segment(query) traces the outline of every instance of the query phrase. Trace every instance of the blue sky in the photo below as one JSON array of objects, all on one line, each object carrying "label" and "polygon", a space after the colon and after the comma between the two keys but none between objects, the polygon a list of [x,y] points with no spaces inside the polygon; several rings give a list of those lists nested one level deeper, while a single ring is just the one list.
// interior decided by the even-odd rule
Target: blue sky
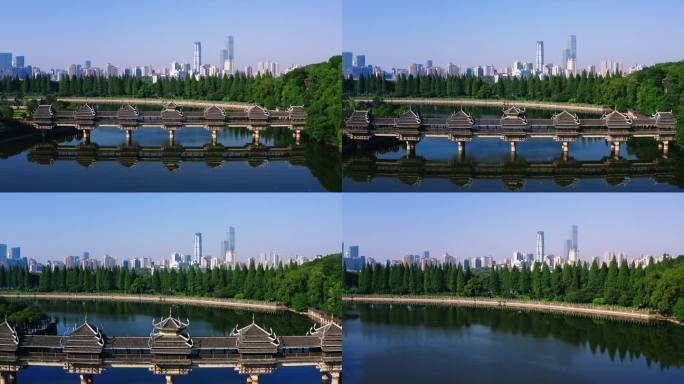
[{"label": "blue sky", "polygon": [[462,66],[493,64],[498,67],[511,66],[514,60],[534,62],[536,41],[544,40],[546,63],[559,63],[569,35],[574,33],[577,37],[578,66],[582,69],[591,64],[599,66],[602,59],[610,59],[624,62],[625,67],[635,63],[647,64],[684,59],[684,23],[680,22],[684,10],[684,2],[677,0],[522,0],[515,1],[431,0],[414,1],[398,0],[367,1],[363,0],[343,0],[343,50],[366,54],[366,63],[381,66],[386,69],[397,67],[405,68],[411,63],[425,63],[426,59],[433,59],[435,64],[444,66],[450,61]]},{"label": "blue sky", "polygon": [[107,253],[120,259],[149,256],[156,260],[169,257],[174,250],[192,254],[194,232],[203,233],[205,254],[217,256],[229,226],[236,227],[237,260],[245,261],[249,256],[258,257],[261,251],[278,252],[284,257],[298,254],[307,256],[339,252],[341,227],[341,197],[337,194],[304,193],[300,194],[249,193],[213,194],[125,194],[78,194],[30,194],[3,194],[0,200],[0,242],[22,247],[22,256],[33,257],[40,261],[60,259],[67,255],[80,255],[84,251],[90,251],[92,256],[100,258]]},{"label": "blue sky", "polygon": [[54,67],[63,68],[72,63],[82,63],[89,58],[95,66],[104,66],[107,62],[124,67],[135,65],[169,66],[172,61],[192,63],[193,41],[201,41],[203,45],[203,62],[216,65],[227,35],[234,35],[236,63],[241,71],[246,64],[255,66],[258,61],[278,61],[282,68],[294,63],[305,64],[324,61],[341,51],[341,3],[337,1],[293,0],[288,1],[266,0],[204,0],[195,2],[176,0],[127,0],[105,1],[79,0],[22,0],[2,2],[2,22],[0,26],[0,51],[26,56],[26,64],[37,65],[43,69]]},{"label": "blue sky", "polygon": [[560,255],[563,251],[563,242],[567,237],[570,224],[578,224],[580,257],[587,260],[594,256],[602,256],[604,251],[626,252],[630,257],[646,254],[659,255],[666,251],[675,254],[684,254],[684,242],[681,235],[684,224],[684,194],[643,194],[619,193],[594,194],[570,193],[541,193],[523,194],[503,193],[443,194],[424,193],[420,194],[401,193],[397,194],[347,194],[343,197],[344,215],[343,238],[346,246],[359,244],[361,254],[381,260],[388,258],[397,259],[406,254],[417,254],[429,249],[432,255],[440,257],[445,251],[457,257],[492,256],[499,260],[511,256],[515,250],[534,252],[536,231],[544,230],[547,254]]}]

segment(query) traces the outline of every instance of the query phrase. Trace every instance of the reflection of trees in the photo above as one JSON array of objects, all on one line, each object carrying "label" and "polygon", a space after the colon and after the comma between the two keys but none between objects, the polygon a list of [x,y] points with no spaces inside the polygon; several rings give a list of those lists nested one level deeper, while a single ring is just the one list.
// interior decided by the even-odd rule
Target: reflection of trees
[{"label": "reflection of trees", "polygon": [[[251,323],[253,313],[256,323],[272,328],[279,335],[303,335],[308,331],[312,324],[310,320],[303,316],[286,313],[280,314],[261,312],[254,312],[247,310],[207,307],[171,304],[158,304],[127,302],[82,302],[60,301],[36,301],[37,306],[44,311],[54,314],[62,325],[69,326],[82,322],[86,313],[101,319],[111,319],[119,321],[139,322],[141,314],[156,319],[167,316],[169,312],[169,307],[173,308],[173,316],[184,320],[188,318],[192,321],[189,330],[192,336],[208,336],[200,330],[193,331],[192,326],[193,320],[206,322],[211,325],[213,334],[228,334],[237,324],[241,326]],[[115,331],[107,329],[107,325],[103,323],[104,333],[114,337],[118,335]],[[151,321],[146,323],[152,330]]]},{"label": "reflection of trees", "polygon": [[595,319],[566,315],[506,310],[457,307],[390,305],[360,305],[355,306],[362,322],[398,326],[452,329],[456,330],[478,325],[487,326],[493,331],[522,336],[538,338],[551,337],[578,347],[588,347],[595,353],[607,353],[611,360],[623,360],[643,357],[648,364],[657,363],[663,368],[684,366],[684,328],[668,324],[654,324],[650,325],[614,320]]}]

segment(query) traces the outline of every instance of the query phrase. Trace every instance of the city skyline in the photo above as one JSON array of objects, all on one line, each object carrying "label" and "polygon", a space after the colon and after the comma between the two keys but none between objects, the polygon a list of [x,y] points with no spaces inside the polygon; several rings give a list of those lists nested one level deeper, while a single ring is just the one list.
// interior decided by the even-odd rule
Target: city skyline
[{"label": "city skyline", "polygon": [[[49,260],[61,260],[66,256],[79,256],[86,252],[93,258],[101,259],[107,254],[119,260],[148,257],[156,261],[167,259],[175,252],[193,255],[193,234],[201,232],[204,255],[219,256],[220,246],[230,226],[238,229],[240,240],[235,252],[237,261],[244,262],[251,257],[257,260],[261,252],[276,252],[284,257],[324,255],[337,252],[341,227],[341,198],[325,194],[233,194],[229,196],[194,194],[143,195],[122,193],[83,195],[66,194],[53,194],[53,199],[46,199],[40,194],[7,194],[0,203],[4,218],[13,218],[0,223],[0,244],[21,248],[21,256],[44,263]],[[95,213],[105,216],[107,220],[100,225],[91,225]],[[300,228],[305,228],[312,237],[303,239]],[[196,216],[201,211],[201,222],[185,218]],[[58,217],[61,223],[55,226],[52,217]],[[41,241],[36,241],[36,233],[41,233]]]},{"label": "city skyline", "polygon": [[[536,233],[543,230],[545,255],[562,256],[568,244],[567,240],[573,237],[572,226],[576,225],[581,232],[582,241],[579,247],[579,260],[589,261],[595,256],[601,258],[606,251],[626,254],[631,258],[647,255],[659,256],[665,252],[675,255],[681,254],[684,249],[677,236],[677,230],[684,222],[674,217],[665,217],[651,209],[640,194],[615,196],[595,194],[588,200],[584,194],[524,195],[478,194],[460,195],[456,198],[448,194],[430,194],[430,199],[417,198],[418,194],[407,193],[380,198],[372,195],[359,195],[345,196],[343,202],[345,209],[343,242],[348,245],[359,245],[361,256],[372,257],[377,261],[398,260],[409,254],[422,254],[426,250],[439,259],[444,252],[461,259],[472,257],[491,256],[499,263],[512,256],[514,251],[536,254]],[[658,197],[660,203],[669,205],[676,211],[681,211],[682,199],[676,196],[663,195]],[[407,209],[421,214],[414,215],[411,223],[403,220]],[[460,222],[459,217],[468,217],[468,222]],[[626,207],[609,210],[605,207]]]},{"label": "city skyline", "polygon": [[[3,40],[0,52],[8,52],[25,57],[26,63],[47,70],[51,68],[66,68],[71,64],[83,64],[87,59],[94,66],[104,67],[108,62],[121,67],[150,65],[154,67],[167,67],[174,61],[193,63],[193,42],[202,42],[202,63],[224,66],[219,62],[228,34],[235,37],[235,64],[237,69],[263,61],[277,61],[285,68],[294,64],[304,65],[324,61],[340,52],[340,46],[330,42],[341,42],[340,4],[333,2],[318,3],[311,0],[296,0],[283,7],[277,2],[268,0],[263,7],[255,7],[252,2],[241,0],[229,2],[210,0],[191,10],[191,15],[204,21],[193,24],[192,31],[178,35],[177,23],[169,23],[168,20],[183,20],[189,17],[187,4],[176,0],[136,2],[132,0],[123,0],[114,7],[96,5],[82,0],[71,0],[61,7],[55,7],[43,0],[31,0],[21,3],[7,3],[3,9],[7,14],[24,14],[26,9],[31,9],[31,19],[8,18],[3,25],[3,32],[9,36],[9,31],[31,28],[32,34],[16,34],[17,38]],[[92,17],[93,12],[107,13],[108,18]],[[264,25],[278,33],[263,34]],[[305,24],[291,22],[301,17],[307,20]],[[78,19],[80,23],[64,23],[65,19]],[[98,31],[90,34],[82,33],[87,30]],[[253,22],[257,19],[262,21],[258,25]],[[307,41],[303,50],[301,41]]]},{"label": "city skyline", "polygon": [[[368,3],[357,0],[344,0],[343,5],[343,50],[366,55],[366,62],[384,69],[405,68],[412,63],[424,63],[428,60],[443,67],[452,62],[460,66],[494,65],[498,68],[509,66],[516,60],[535,63],[535,42],[544,41],[544,62],[561,65],[570,35],[575,35],[578,41],[576,51],[578,69],[582,70],[591,65],[599,66],[602,60],[622,61],[626,67],[633,64],[651,65],[661,62],[681,60],[684,43],[670,38],[684,32],[674,10],[684,10],[684,4],[671,0],[663,0],[646,3],[634,1],[603,1],[599,3],[586,0],[551,2],[528,0],[499,12],[475,2],[430,0],[421,7],[419,12],[400,1],[390,8],[378,3]],[[636,28],[624,28],[624,23],[635,15],[649,14],[659,7],[670,10],[665,14],[659,13],[658,21]],[[642,42],[649,50],[634,49],[635,42]],[[410,20],[414,28],[406,28],[398,20]],[[455,15],[469,15],[460,18],[458,23],[450,22]],[[567,13],[570,8],[573,17],[558,17],[558,14]],[[511,26],[510,20],[530,20]],[[487,20],[487,28],[483,28],[483,20]],[[362,5],[365,12],[357,12]]]}]

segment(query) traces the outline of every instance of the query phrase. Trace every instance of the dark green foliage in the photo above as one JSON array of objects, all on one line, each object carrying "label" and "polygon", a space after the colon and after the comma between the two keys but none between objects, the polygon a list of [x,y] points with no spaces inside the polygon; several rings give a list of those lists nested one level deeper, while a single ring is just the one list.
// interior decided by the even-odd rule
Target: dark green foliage
[{"label": "dark green foliage", "polygon": [[26,268],[12,268],[7,270],[0,265],[0,287],[27,291],[56,292],[87,292],[102,293],[106,292],[139,294],[143,293],[219,297],[281,302],[300,310],[312,307],[324,309],[336,315],[341,315],[342,268],[340,255],[331,255],[302,265],[290,265],[267,269],[257,266],[203,270],[193,267],[186,270],[160,270],[151,275],[147,270],[138,271],[121,268],[89,270],[77,268],[53,270],[46,268],[39,274],[30,274]]},{"label": "dark green foliage", "polygon": [[3,298],[0,298],[0,312],[13,326],[18,327],[29,326],[39,321],[47,319],[47,315],[36,307],[30,304],[18,302],[9,301]]},{"label": "dark green foliage", "polygon": [[684,316],[684,256],[672,259],[665,259],[657,264],[653,262],[645,268],[629,265],[624,259],[619,263],[614,259],[606,266],[599,267],[595,261],[590,265],[566,265],[562,268],[557,267],[552,270],[545,264],[536,263],[532,268],[491,268],[472,271],[459,265],[426,266],[423,270],[418,265],[386,264],[365,265],[356,278],[346,278],[347,292],[365,294],[413,294],[454,294],[464,296],[487,296],[511,298],[526,298],[583,303],[608,304],[630,307],[653,308],[667,315]]}]

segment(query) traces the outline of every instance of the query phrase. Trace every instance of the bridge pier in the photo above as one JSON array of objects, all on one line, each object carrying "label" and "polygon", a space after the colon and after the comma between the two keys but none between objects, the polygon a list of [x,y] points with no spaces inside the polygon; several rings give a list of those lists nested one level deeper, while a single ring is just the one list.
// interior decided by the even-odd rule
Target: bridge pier
[{"label": "bridge pier", "polygon": [[513,140],[510,144],[511,148],[511,152],[513,153],[516,152],[517,148],[517,143],[514,141]]},{"label": "bridge pier", "polygon": [[322,384],[329,384],[330,378],[328,374],[327,373],[323,373],[321,379],[322,380]]},{"label": "bridge pier", "polygon": [[17,376],[16,372],[1,372],[0,375],[0,384],[16,384],[17,382]]},{"label": "bridge pier", "polygon": [[301,135],[301,131],[300,129],[296,129],[293,133],[293,137],[295,141],[295,144],[298,145],[300,144]]},{"label": "bridge pier", "polygon": [[255,129],[252,131],[253,143],[255,145],[260,145],[260,133],[259,129]]},{"label": "bridge pier", "polygon": [[413,156],[415,153],[415,146],[416,146],[415,142],[411,141],[406,141],[406,151],[408,156]]},{"label": "bridge pier", "polygon": [[611,143],[612,148],[611,152],[612,156],[616,159],[618,159],[620,155],[620,142],[616,141]]},{"label": "bridge pier", "polygon": [[341,374],[341,372],[337,371],[332,371],[331,373],[330,371],[331,383],[329,384],[340,384]]},{"label": "bridge pier", "polygon": [[667,158],[669,150],[669,141],[663,141],[662,144],[662,149],[663,157]]},{"label": "bridge pier", "polygon": [[465,142],[460,141],[456,144],[458,144],[458,161],[462,161],[464,159],[465,155]]},{"label": "bridge pier", "polygon": [[132,132],[130,129],[126,129],[125,132],[125,142],[127,146],[130,146],[132,142]]},{"label": "bridge pier", "polygon": [[257,374],[249,374],[247,377],[247,384],[259,384],[259,375]]},{"label": "bridge pier", "polygon": [[174,384],[175,380],[175,376],[171,375],[167,375],[165,376],[166,382],[166,384]]},{"label": "bridge pier", "polygon": [[93,384],[94,382],[94,378],[92,374],[80,374],[79,376],[80,380],[80,384]]},{"label": "bridge pier", "polygon": [[90,131],[86,129],[81,131],[84,133],[83,134],[83,143],[86,144],[90,144]]},{"label": "bridge pier", "polygon": [[174,145],[175,139],[175,131],[173,130],[169,130],[169,143],[172,147]]},{"label": "bridge pier", "polygon": [[217,143],[218,137],[218,134],[216,130],[212,130],[211,133],[211,143],[214,147]]}]

